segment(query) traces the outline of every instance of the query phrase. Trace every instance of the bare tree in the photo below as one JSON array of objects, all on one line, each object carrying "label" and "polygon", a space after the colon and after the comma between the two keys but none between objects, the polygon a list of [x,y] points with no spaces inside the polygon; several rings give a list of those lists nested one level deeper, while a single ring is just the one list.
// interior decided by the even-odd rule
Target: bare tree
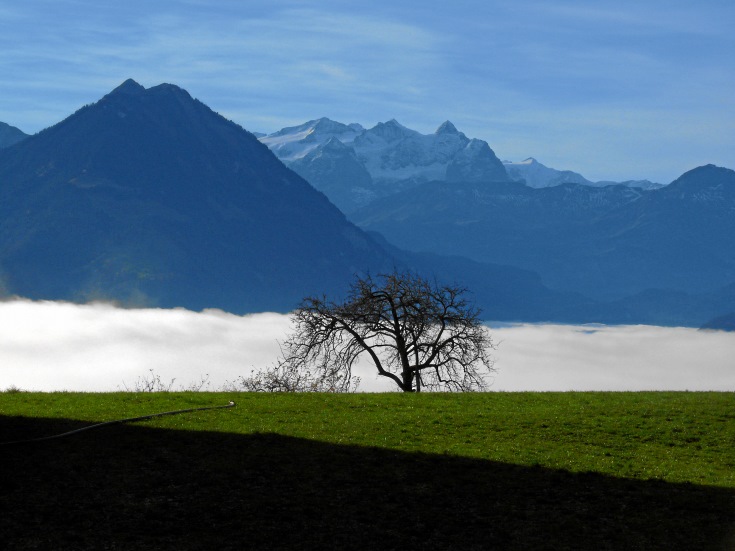
[{"label": "bare tree", "polygon": [[493,344],[487,329],[481,324],[478,311],[465,298],[466,288],[448,285],[440,286],[409,272],[396,272],[376,277],[358,277],[352,286],[346,299],[340,303],[329,301],[325,298],[307,297],[293,315],[294,331],[282,347],[284,356],[279,365],[282,372],[318,374],[317,380],[337,382],[343,386],[349,386],[355,364],[363,356],[368,356],[380,375],[391,379],[404,392],[417,392],[423,389],[460,391],[483,390],[487,385],[486,376],[494,371],[490,354]]}]

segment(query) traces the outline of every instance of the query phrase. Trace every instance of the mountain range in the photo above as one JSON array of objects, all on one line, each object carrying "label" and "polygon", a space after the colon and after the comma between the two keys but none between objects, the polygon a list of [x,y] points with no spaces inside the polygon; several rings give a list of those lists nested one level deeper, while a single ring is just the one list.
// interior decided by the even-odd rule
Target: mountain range
[{"label": "mountain range", "polygon": [[268,135],[254,135],[219,115],[174,84],[145,88],[129,79],[101,99],[32,137],[12,131],[15,141],[0,147],[0,292],[6,296],[75,301],[112,300],[128,305],[222,309],[236,313],[291,310],[306,295],[341,296],[356,273],[404,269],[468,286],[487,319],[510,321],[545,321],[706,325],[735,311],[735,171],[709,165],[691,170],[667,186],[590,182],[572,172],[556,171],[533,161],[503,164],[486,142],[466,137],[447,120],[433,134],[423,135],[392,120],[370,128],[320,119]]},{"label": "mountain range", "polygon": [[401,250],[456,256],[476,261],[519,267],[538,274],[545,285],[560,292],[580,293],[599,303],[593,309],[605,320],[633,321],[644,320],[655,323],[694,323],[735,304],[732,288],[735,278],[735,228],[732,171],[709,165],[692,170],[667,186],[646,180],[593,182],[574,172],[552,169],[531,158],[519,163],[499,160],[487,143],[469,139],[447,120],[432,135],[422,135],[392,120],[369,129],[355,123],[348,125],[321,118],[259,138],[290,167],[323,192],[361,228],[379,233]]},{"label": "mountain range", "polygon": [[[380,233],[397,246],[408,250],[457,255],[476,260],[516,266],[539,273],[545,285],[557,290],[581,293],[596,300],[626,303],[630,312],[647,302],[659,303],[662,315],[683,324],[689,315],[683,306],[689,302],[680,295],[697,296],[708,293],[720,297],[709,303],[712,308],[735,308],[735,171],[708,165],[688,172],[667,186],[654,190],[618,186],[595,187],[568,183],[553,187],[535,189],[516,182],[453,183],[433,182],[378,200],[351,214],[351,219],[362,228]],[[629,299],[647,292],[646,302]],[[699,305],[707,301],[691,299]]]},{"label": "mountain range", "polygon": [[572,171],[561,171],[547,167],[532,158],[518,163],[500,161],[488,144],[482,140],[469,138],[449,121],[442,123],[433,134],[425,135],[405,127],[393,119],[368,129],[357,123],[345,124],[321,117],[294,127],[284,128],[270,135],[260,135],[260,139],[288,166],[325,194],[342,210],[347,213],[366,206],[370,202],[430,181],[467,182],[500,181],[520,181],[533,188],[550,187],[566,183],[576,183],[593,186],[617,185],[646,189],[656,189],[662,185],[645,180],[621,182],[593,182]]},{"label": "mountain range", "polygon": [[176,85],[164,84],[147,89],[129,79],[106,96],[47,129],[0,151],[0,288],[6,296],[69,301],[112,300],[130,306],[186,307],[190,309],[219,308],[233,312],[290,311],[308,294],[337,296],[345,292],[354,274],[404,269],[459,282],[469,279],[484,282],[482,288],[473,289],[484,305],[493,306],[494,315],[507,319],[546,317],[554,311],[547,305],[565,303],[563,295],[544,286],[536,275],[520,269],[464,260],[460,263],[437,257],[402,252],[357,228],[322,194],[286,166],[252,134],[220,116]]}]

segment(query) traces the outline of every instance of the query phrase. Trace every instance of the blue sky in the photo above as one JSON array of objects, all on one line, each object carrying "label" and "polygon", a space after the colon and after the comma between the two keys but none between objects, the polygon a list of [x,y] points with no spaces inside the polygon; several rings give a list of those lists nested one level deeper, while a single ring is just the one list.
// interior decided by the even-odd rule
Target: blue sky
[{"label": "blue sky", "polygon": [[95,101],[130,76],[147,87],[164,82],[176,83],[220,113],[252,131],[270,132],[322,116],[368,126],[391,119],[428,134],[447,118],[469,136],[486,140],[500,158],[519,161],[531,155],[553,168],[576,170],[591,179],[647,179],[667,183],[685,171],[708,162],[735,169],[735,4],[732,0],[498,1],[321,1],[89,0],[0,0],[0,120],[32,134],[61,120],[83,105]]}]

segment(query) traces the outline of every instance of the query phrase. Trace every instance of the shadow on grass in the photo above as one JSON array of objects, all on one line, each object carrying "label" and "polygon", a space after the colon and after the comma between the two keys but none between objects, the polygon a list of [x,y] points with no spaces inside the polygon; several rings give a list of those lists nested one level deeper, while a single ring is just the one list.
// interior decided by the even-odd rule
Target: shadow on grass
[{"label": "shadow on grass", "polygon": [[[0,496],[0,537],[5,549],[457,549],[645,549],[735,549],[735,491],[717,488],[620,479],[446,456],[402,453],[383,449],[342,446],[272,434],[241,435],[161,430],[138,425],[117,425],[45,442],[0,447],[0,464],[3,480]],[[79,422],[0,416],[0,441],[53,434],[84,426]]]}]

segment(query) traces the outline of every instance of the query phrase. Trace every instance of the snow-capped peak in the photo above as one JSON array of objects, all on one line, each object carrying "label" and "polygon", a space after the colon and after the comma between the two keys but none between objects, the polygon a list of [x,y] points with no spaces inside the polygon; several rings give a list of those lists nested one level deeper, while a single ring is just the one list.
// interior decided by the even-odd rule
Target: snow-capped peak
[{"label": "snow-capped peak", "polygon": [[488,143],[482,140],[476,139],[477,138],[472,138],[465,147],[468,151],[475,151],[486,150],[484,149],[490,150]]},{"label": "snow-capped peak", "polygon": [[305,135],[315,131],[320,132],[334,132],[349,128],[348,126],[325,117],[311,120],[297,126],[289,127],[284,128],[267,136],[269,138],[274,138],[284,136],[289,136],[293,137]]},{"label": "snow-capped peak", "polygon": [[535,159],[536,158],[530,157],[520,162],[516,162],[505,160],[503,162],[504,165],[510,165],[515,166],[524,165],[528,166],[537,164],[538,165],[542,164]]},{"label": "snow-capped peak", "polygon": [[318,119],[312,120],[297,126],[284,128],[276,132],[260,138],[260,141],[276,153],[278,157],[285,161],[291,161],[301,158],[320,145],[334,138],[343,143],[350,143],[358,136],[365,132],[364,128],[356,122],[348,125],[323,117]]},{"label": "snow-capped peak", "polygon": [[520,162],[514,162],[504,161],[503,163],[510,178],[516,180],[523,180],[529,187],[538,188],[555,186],[565,183],[574,183],[586,185],[593,185],[591,182],[578,173],[566,170],[557,170],[546,166],[539,162],[534,157],[530,157]]},{"label": "snow-capped peak", "polygon": [[345,133],[351,130],[357,132],[364,130],[362,126],[356,123],[353,123],[349,125],[334,121],[325,117],[316,120],[311,133],[328,134],[332,135]]},{"label": "snow-capped peak", "polygon": [[459,134],[459,132],[453,123],[448,120],[440,125],[435,132],[436,135],[447,134]]},{"label": "snow-capped peak", "polygon": [[345,144],[336,137],[332,136],[322,145],[322,150],[330,150],[339,151],[349,148]]},{"label": "snow-capped peak", "polygon": [[347,125],[323,118],[310,121],[299,126],[287,128],[259,139],[266,145],[283,161],[292,166],[299,166],[302,161],[326,155],[353,155],[377,185],[392,186],[400,182],[417,182],[446,179],[447,167],[460,156],[463,169],[461,176],[471,168],[473,177],[496,181],[506,179],[502,165],[485,141],[470,140],[449,121],[442,123],[435,133],[425,135],[404,126],[394,119],[379,123],[367,130],[355,123]]},{"label": "snow-capped peak", "polygon": [[377,136],[390,143],[404,138],[408,136],[417,135],[419,133],[402,125],[395,119],[392,119],[384,123],[381,122],[372,128],[366,131],[365,134],[369,134],[373,136]]}]

